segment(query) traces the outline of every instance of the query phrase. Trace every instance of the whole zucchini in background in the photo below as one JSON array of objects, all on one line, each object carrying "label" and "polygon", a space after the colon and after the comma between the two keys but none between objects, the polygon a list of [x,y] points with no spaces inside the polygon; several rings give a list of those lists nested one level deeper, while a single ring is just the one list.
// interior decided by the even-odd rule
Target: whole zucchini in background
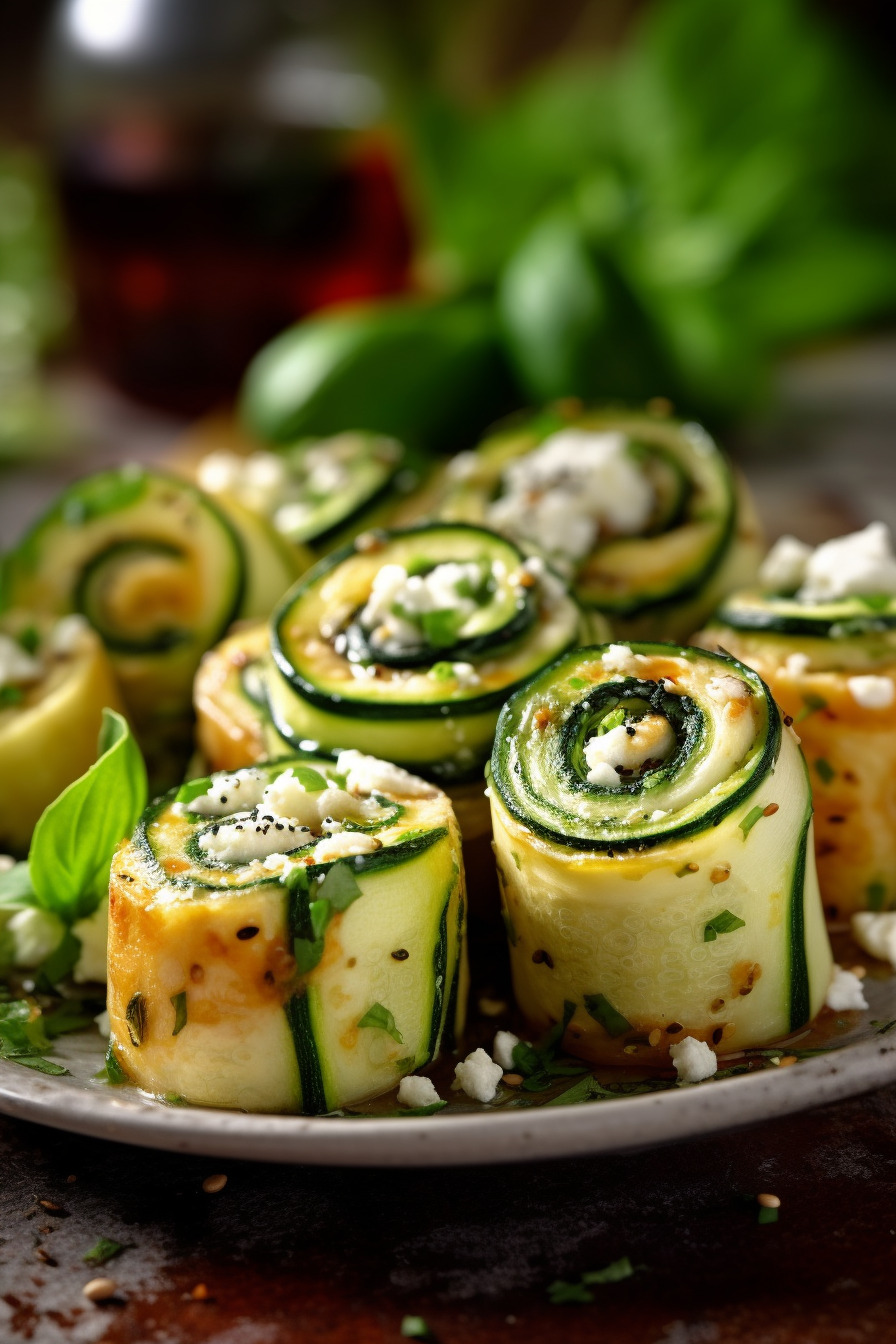
[{"label": "whole zucchini in background", "polygon": [[516,1000],[534,1032],[564,1020],[566,1049],[593,1062],[668,1066],[670,1047],[690,1035],[726,1052],[770,1043],[807,1024],[824,1003],[832,969],[812,851],[812,803],[806,768],[795,739],[758,674],[732,659],[674,645],[636,644],[577,649],[534,678],[508,702],[499,720],[490,771],[492,816]]},{"label": "whole zucchini in background", "polygon": [[466,444],[487,422],[515,405],[519,397],[510,383],[498,337],[493,304],[487,299],[469,298],[461,301],[431,302],[410,299],[326,312],[296,324],[265,346],[248,367],[240,399],[240,411],[249,429],[262,440],[281,444],[303,436],[336,434],[354,426],[392,436],[409,445],[448,452]]},{"label": "whole zucchini in background", "polygon": [[463,1027],[467,987],[464,878],[457,825],[445,793],[387,764],[350,751],[334,757],[304,753],[247,771],[196,781],[152,804],[113,862],[110,892],[109,989],[112,1058],[144,1090],[201,1104],[259,1111],[321,1113],[386,1092],[452,1044]]}]

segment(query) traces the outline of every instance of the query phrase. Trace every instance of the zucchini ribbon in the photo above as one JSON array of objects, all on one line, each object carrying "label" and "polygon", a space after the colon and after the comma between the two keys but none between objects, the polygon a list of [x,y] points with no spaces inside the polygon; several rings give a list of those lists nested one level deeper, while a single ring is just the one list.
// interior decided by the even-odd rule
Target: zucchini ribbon
[{"label": "zucchini ribbon", "polygon": [[541,552],[571,577],[580,602],[605,614],[615,634],[627,638],[686,639],[727,593],[753,580],[760,556],[760,531],[749,493],[709,434],[699,424],[678,422],[664,415],[623,409],[585,410],[576,401],[563,401],[525,418],[516,417],[485,439],[473,453],[463,454],[446,468],[438,491],[423,502],[441,518],[486,524]]},{"label": "zucchini ribbon", "polygon": [[762,1045],[801,1027],[822,1007],[832,967],[811,850],[811,791],[797,743],[758,674],[734,660],[691,648],[644,643],[579,649],[561,658],[512,697],[501,713],[490,769],[492,819],[515,994],[534,1032],[565,1020],[567,1049],[593,1062],[668,1065],[670,1045],[690,1035],[723,1052]]},{"label": "zucchini ribbon", "polygon": [[345,752],[338,759],[306,753],[248,770],[193,782],[153,803],[113,861],[110,887],[109,994],[112,1073],[158,1096],[252,1111],[323,1113],[391,1090],[402,1076],[426,1065],[462,1031],[466,1000],[465,893],[458,827],[443,792],[357,752]]}]

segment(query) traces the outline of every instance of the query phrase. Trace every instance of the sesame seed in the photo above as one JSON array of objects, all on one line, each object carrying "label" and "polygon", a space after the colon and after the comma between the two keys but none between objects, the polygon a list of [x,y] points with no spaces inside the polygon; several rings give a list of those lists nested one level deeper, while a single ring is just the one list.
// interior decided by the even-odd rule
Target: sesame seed
[{"label": "sesame seed", "polygon": [[523,1076],[516,1073],[508,1073],[503,1076],[502,1080],[505,1085],[512,1087],[519,1087],[523,1081]]},{"label": "sesame seed", "polygon": [[214,1194],[223,1190],[227,1183],[228,1177],[224,1174],[215,1174],[209,1176],[202,1181],[202,1188],[205,1193]]},{"label": "sesame seed", "polygon": [[779,809],[779,805],[775,803],[771,803],[765,807],[763,811],[763,816],[768,817],[774,815]]},{"label": "sesame seed", "polygon": [[726,865],[718,865],[711,870],[710,877],[711,884],[719,884],[727,881],[730,876],[730,866]]},{"label": "sesame seed", "polygon": [[115,1293],[117,1289],[117,1281],[107,1277],[98,1277],[85,1284],[82,1289],[82,1296],[93,1302],[101,1302],[110,1299]]},{"label": "sesame seed", "polygon": [[798,1063],[797,1057],[793,1055],[785,1056],[780,1059],[780,1066],[788,1066]]},{"label": "sesame seed", "polygon": [[660,1043],[661,1037],[661,1032],[657,1027],[648,1034],[648,1042],[650,1046],[655,1047]]},{"label": "sesame seed", "polygon": [[193,1289],[190,1295],[193,1300],[202,1301],[207,1300],[210,1295],[206,1284],[202,1283],[198,1283]]},{"label": "sesame seed", "polygon": [[762,1193],[757,1196],[757,1202],[761,1207],[768,1208],[779,1208],[781,1205],[781,1200],[777,1195],[769,1193]]},{"label": "sesame seed", "polygon": [[693,872],[699,872],[699,864],[692,862],[690,862],[685,865],[688,871]]}]

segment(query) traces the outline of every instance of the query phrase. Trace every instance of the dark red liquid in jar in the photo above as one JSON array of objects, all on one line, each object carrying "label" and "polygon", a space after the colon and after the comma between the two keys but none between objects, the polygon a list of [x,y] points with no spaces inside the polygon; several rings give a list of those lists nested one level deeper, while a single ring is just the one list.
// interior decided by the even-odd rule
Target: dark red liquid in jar
[{"label": "dark red liquid in jar", "polygon": [[234,396],[248,361],[264,342],[296,320],[324,304],[400,291],[406,286],[412,242],[392,156],[381,137],[321,145],[311,136],[252,161],[251,170],[228,171],[219,136],[204,157],[199,136],[188,147],[168,141],[163,130],[151,124],[126,126],[69,144],[59,158],[59,184],[77,298],[81,347],[88,360],[117,387],[141,401],[178,413],[194,414]]}]

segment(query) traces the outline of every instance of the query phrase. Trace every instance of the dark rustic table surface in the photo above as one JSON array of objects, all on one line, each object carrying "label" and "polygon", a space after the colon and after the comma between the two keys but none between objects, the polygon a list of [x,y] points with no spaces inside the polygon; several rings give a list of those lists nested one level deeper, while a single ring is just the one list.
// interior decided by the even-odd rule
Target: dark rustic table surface
[{"label": "dark rustic table surface", "polygon": [[[400,1340],[404,1317],[422,1317],[441,1344],[517,1341],[605,1341],[609,1344],[845,1344],[896,1339],[896,1085],[871,1095],[744,1130],[623,1156],[484,1168],[383,1171],[249,1164],[133,1149],[0,1118],[0,1344],[94,1344],[285,1344],[298,1341],[380,1344]],[[896,464],[891,427],[896,409],[896,346],[885,340],[860,351],[832,352],[787,370],[782,414],[742,436],[741,453],[771,535],[792,528],[813,542],[878,516],[896,527]],[[155,459],[177,426],[142,416],[77,377],[62,387],[89,447],[89,465],[130,456]],[[0,477],[0,545],[8,544],[53,489],[86,467],[83,458]],[[624,1281],[593,1286],[593,1303],[554,1305],[548,1287],[628,1257],[636,1271]],[[103,1237],[128,1247],[101,1270],[91,1270],[82,1258]],[[86,1300],[80,1290],[96,1273],[115,1277],[116,1296],[102,1305]],[[756,1196],[764,1191],[781,1197],[779,1221],[760,1224]],[[228,1177],[216,1194],[202,1189],[206,1177]]]}]

